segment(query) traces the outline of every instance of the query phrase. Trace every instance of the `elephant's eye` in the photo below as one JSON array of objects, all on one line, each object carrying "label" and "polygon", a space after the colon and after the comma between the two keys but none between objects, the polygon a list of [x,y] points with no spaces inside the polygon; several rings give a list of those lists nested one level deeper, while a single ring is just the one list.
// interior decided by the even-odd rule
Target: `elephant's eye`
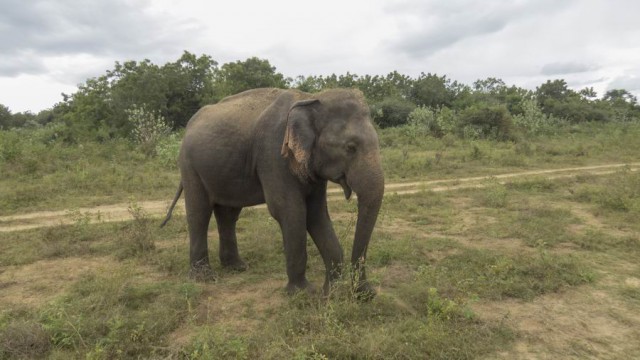
[{"label": "elephant's eye", "polygon": [[346,151],[351,154],[354,154],[356,152],[357,148],[356,144],[351,142],[350,142],[346,144]]}]

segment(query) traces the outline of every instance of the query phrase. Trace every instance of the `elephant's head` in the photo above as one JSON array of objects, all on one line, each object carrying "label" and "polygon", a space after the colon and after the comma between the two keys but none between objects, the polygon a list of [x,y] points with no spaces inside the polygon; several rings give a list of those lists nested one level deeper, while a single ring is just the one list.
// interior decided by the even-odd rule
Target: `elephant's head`
[{"label": "elephant's head", "polygon": [[369,109],[361,92],[357,90],[331,90],[319,94],[314,98],[296,102],[290,109],[282,151],[282,155],[289,158],[291,167],[295,174],[304,181],[328,180],[340,184],[344,191],[346,199],[350,197],[353,189],[358,198],[358,215],[351,261],[356,271],[358,290],[366,296],[374,293],[367,283],[363,265],[368,245],[382,201],[384,190],[384,178],[380,159],[378,139],[370,118]]}]

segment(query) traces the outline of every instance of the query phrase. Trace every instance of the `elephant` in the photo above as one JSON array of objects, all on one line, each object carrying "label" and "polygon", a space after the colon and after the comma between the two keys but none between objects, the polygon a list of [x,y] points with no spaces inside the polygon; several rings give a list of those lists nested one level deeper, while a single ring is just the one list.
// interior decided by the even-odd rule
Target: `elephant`
[{"label": "elephant", "polygon": [[356,192],[358,212],[351,259],[353,285],[357,298],[372,298],[376,292],[367,279],[364,265],[368,247],[381,205],[384,191],[384,176],[381,164],[378,139],[363,93],[354,89],[334,89],[312,94],[290,89],[263,88],[250,90],[225,98],[216,104],[203,106],[188,122],[180,150],[178,161],[181,177],[179,186],[162,226],[168,221],[178,199],[184,190],[190,247],[190,273],[192,277],[206,279],[214,276],[209,262],[207,232],[212,213],[217,221],[219,238],[219,258],[223,267],[241,271],[247,267],[237,251],[236,224],[242,208],[265,203],[270,214],[278,223],[282,234],[288,280],[285,291],[292,293],[305,289],[309,291],[311,286],[305,275],[307,259],[306,243],[308,232],[319,251],[327,271],[322,291],[327,294],[332,283],[342,275],[343,251],[335,232],[327,208],[327,181],[340,184],[347,199]]}]

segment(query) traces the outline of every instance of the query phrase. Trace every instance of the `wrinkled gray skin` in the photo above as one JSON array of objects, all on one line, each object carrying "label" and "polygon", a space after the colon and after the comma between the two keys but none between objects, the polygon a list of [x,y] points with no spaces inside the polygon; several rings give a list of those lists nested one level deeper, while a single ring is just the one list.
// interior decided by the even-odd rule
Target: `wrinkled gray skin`
[{"label": "wrinkled gray skin", "polygon": [[169,219],[174,205],[184,188],[190,243],[191,276],[202,279],[213,276],[208,255],[207,231],[212,211],[218,224],[220,260],[223,266],[238,270],[247,268],[238,253],[235,225],[242,207],[266,203],[270,213],[279,223],[283,237],[288,278],[287,291],[291,293],[309,286],[305,273],[307,260],[306,241],[308,232],[318,248],[326,267],[325,293],[329,291],[330,283],[340,275],[343,261],[343,253],[328,213],[326,196],[327,180],[340,184],[349,199],[352,189],[358,196],[358,214],[351,260],[357,294],[366,299],[376,294],[367,281],[364,265],[367,249],[380,207],[384,190],[384,179],[380,161],[378,140],[362,95],[359,91],[336,89],[317,94],[308,94],[293,90],[271,89],[255,89],[229,97],[214,105],[206,106],[196,113],[188,123],[179,158],[181,184],[165,221]]}]

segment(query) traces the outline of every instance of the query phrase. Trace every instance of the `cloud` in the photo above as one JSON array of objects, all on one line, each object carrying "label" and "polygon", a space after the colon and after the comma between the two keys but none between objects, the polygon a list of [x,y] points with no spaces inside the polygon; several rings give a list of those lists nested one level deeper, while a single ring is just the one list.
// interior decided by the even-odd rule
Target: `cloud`
[{"label": "cloud", "polygon": [[23,74],[46,73],[47,67],[43,65],[48,57],[90,54],[96,56],[137,57],[146,57],[155,54],[180,51],[181,43],[185,31],[193,30],[192,25],[184,20],[171,18],[167,13],[153,13],[148,10],[148,2],[140,0],[133,1],[117,0],[106,2],[71,0],[52,1],[44,0],[29,1],[15,0],[4,0],[0,12],[0,76],[15,76]]},{"label": "cloud", "polygon": [[554,62],[546,64],[542,67],[541,74],[549,76],[556,75],[562,75],[569,74],[582,73],[597,70],[598,67],[578,62]]},{"label": "cloud", "polygon": [[14,77],[22,74],[26,74],[30,75],[34,74],[38,74],[48,71],[43,61],[29,52],[21,52],[15,54],[12,56],[0,56],[0,76]]},{"label": "cloud", "polygon": [[640,76],[634,75],[626,75],[622,76],[619,76],[609,83],[607,88],[608,90],[615,89],[624,89],[630,92],[635,93],[640,93]]},{"label": "cloud", "polygon": [[492,34],[500,32],[513,23],[518,23],[522,18],[536,16],[552,9],[557,10],[562,6],[548,0],[507,2],[497,0],[477,2],[457,0],[444,2],[434,0],[424,1],[412,0],[390,7],[389,10],[395,17],[402,34],[392,41],[390,46],[393,50],[402,52],[412,57],[428,57],[439,51],[447,48],[465,40]]}]

